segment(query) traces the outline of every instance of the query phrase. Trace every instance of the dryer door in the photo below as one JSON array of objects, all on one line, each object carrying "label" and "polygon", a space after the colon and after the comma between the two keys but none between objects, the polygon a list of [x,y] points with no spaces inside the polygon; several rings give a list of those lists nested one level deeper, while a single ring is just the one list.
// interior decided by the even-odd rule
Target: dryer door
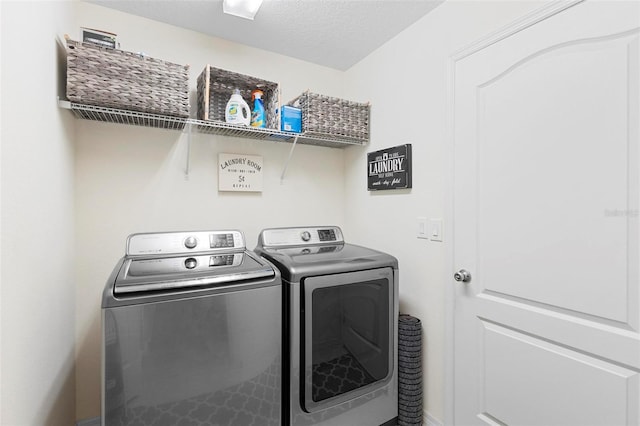
[{"label": "dryer door", "polygon": [[333,406],[373,391],[389,381],[393,371],[393,268],[381,268],[369,270],[305,278],[302,283],[304,313],[300,316],[304,322],[301,326],[303,346],[301,365],[304,369],[302,392],[305,411],[312,412]]}]

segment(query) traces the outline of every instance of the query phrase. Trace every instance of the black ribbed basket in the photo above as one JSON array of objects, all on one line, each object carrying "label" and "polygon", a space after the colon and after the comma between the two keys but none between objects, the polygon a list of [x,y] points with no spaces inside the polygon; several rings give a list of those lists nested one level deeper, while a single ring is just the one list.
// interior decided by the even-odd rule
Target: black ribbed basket
[{"label": "black ribbed basket", "polygon": [[423,410],[422,359],[422,327],[420,319],[401,313],[398,324],[398,395],[399,399],[398,414],[398,426],[413,426],[422,424]]}]

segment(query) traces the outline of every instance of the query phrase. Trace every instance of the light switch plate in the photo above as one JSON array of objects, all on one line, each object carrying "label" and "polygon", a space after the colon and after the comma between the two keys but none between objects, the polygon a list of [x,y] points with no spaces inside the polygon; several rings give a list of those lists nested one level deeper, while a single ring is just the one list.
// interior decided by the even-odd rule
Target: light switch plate
[{"label": "light switch plate", "polygon": [[442,242],[443,240],[443,219],[430,219],[428,223],[428,238],[433,241],[437,241]]},{"label": "light switch plate", "polygon": [[426,217],[418,217],[417,220],[417,238],[428,239],[429,239],[428,228],[428,222]]}]

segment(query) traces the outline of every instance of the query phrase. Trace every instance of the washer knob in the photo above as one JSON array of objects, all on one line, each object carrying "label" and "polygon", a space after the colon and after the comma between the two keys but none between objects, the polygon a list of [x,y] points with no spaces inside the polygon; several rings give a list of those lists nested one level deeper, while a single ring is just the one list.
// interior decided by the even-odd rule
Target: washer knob
[{"label": "washer knob", "polygon": [[301,234],[301,239],[306,242],[308,242],[311,238],[311,234],[307,231],[303,231]]},{"label": "washer knob", "polygon": [[187,258],[184,263],[186,268],[189,269],[194,269],[197,265],[197,259],[193,258]]},{"label": "washer knob", "polygon": [[193,236],[190,236],[185,239],[184,244],[186,248],[191,249],[195,248],[197,246],[198,242],[197,238]]}]

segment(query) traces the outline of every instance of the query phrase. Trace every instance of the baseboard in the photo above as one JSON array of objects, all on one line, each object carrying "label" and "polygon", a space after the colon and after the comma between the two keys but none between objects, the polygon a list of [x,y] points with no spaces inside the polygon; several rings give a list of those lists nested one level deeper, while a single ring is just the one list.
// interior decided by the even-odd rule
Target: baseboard
[{"label": "baseboard", "polygon": [[423,424],[426,426],[443,426],[443,423],[434,417],[432,416],[425,410],[423,413]]},{"label": "baseboard", "polygon": [[[423,424],[426,426],[443,426],[443,423],[439,421],[439,420],[432,416],[425,410],[423,413]],[[100,426],[100,417],[90,418],[81,420],[76,423],[76,426]]]},{"label": "baseboard", "polygon": [[100,417],[93,417],[95,418],[90,418],[81,420],[76,423],[76,426],[100,426],[101,424]]}]

